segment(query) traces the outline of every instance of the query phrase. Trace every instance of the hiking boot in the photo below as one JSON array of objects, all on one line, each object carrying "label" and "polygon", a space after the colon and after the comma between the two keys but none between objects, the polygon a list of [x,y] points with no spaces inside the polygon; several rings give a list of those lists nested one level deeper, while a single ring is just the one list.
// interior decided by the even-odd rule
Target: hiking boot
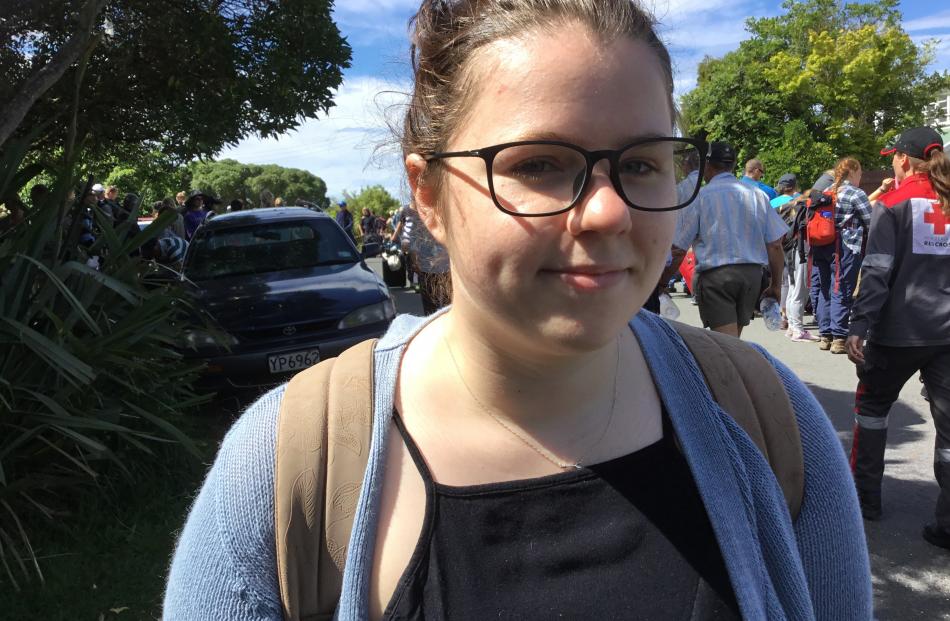
[{"label": "hiking boot", "polygon": [[795,332],[790,337],[793,342],[814,342],[819,340],[814,336],[807,330],[803,330]]},{"label": "hiking boot", "polygon": [[847,352],[846,345],[845,347],[846,340],[842,338],[834,338],[832,343],[830,347],[830,353],[835,354],[846,354]]},{"label": "hiking boot", "polygon": [[929,543],[935,546],[950,550],[950,531],[934,523],[923,526],[922,537]]},{"label": "hiking boot", "polygon": [[830,336],[821,335],[818,346],[820,350],[827,351],[831,349],[833,338]]}]

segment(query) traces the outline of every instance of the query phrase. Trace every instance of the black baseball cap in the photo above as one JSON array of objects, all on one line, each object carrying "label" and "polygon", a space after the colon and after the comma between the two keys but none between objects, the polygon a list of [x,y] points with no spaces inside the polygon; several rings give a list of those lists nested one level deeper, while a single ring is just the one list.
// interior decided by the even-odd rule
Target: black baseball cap
[{"label": "black baseball cap", "polygon": [[776,185],[783,185],[791,188],[797,186],[797,178],[795,174],[791,173],[786,173],[779,177]]},{"label": "black baseball cap", "polygon": [[723,163],[735,163],[737,159],[736,153],[734,148],[730,143],[723,141],[715,141],[711,143],[708,160]]},{"label": "black baseball cap", "polygon": [[899,152],[914,158],[924,160],[935,149],[944,150],[944,143],[940,134],[930,127],[915,127],[902,132],[891,147],[881,150],[881,155],[886,156]]}]

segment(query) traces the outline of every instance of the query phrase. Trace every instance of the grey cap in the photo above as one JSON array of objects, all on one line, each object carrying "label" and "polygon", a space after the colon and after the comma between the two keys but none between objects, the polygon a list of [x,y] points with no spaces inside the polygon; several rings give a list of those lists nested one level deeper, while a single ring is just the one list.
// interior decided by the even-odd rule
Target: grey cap
[{"label": "grey cap", "polygon": [[777,186],[785,186],[789,188],[793,188],[797,186],[797,178],[795,174],[791,173],[787,173],[780,176],[777,182]]}]

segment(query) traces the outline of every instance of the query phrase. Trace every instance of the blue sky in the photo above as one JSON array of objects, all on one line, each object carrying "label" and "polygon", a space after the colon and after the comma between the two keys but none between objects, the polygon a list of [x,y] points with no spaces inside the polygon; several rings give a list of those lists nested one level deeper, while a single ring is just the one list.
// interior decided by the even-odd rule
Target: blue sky
[{"label": "blue sky", "polygon": [[[381,184],[402,200],[407,200],[400,158],[390,125],[398,121],[410,80],[407,25],[420,0],[338,0],[333,15],[353,50],[353,60],[335,97],[335,106],[328,115],[306,120],[297,130],[274,139],[249,138],[218,155],[249,163],[271,163],[308,170],[326,180],[329,196],[340,197],[344,190],[355,191],[366,185]],[[781,13],[781,0],[643,0],[661,22],[661,35],[673,53],[676,91],[681,95],[694,87],[696,66],[705,55],[721,56],[747,37],[743,24],[747,17],[772,16]],[[950,70],[950,7],[945,0],[902,0],[900,7],[904,15],[904,29],[917,41],[940,39],[934,70]]]}]

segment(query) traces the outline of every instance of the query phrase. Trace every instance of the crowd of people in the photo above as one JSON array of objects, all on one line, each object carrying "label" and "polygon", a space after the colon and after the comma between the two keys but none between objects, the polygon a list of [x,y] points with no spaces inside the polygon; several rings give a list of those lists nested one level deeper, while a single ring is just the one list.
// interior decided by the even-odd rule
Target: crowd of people
[{"label": "crowd of people", "polygon": [[[925,526],[923,536],[930,543],[950,550],[950,364],[950,165],[941,135],[927,126],[904,130],[880,155],[889,158],[893,174],[869,195],[861,189],[862,165],[854,157],[843,157],[802,193],[796,174],[782,173],[774,189],[761,182],[764,169],[759,159],[748,160],[741,178],[735,176],[736,156],[732,144],[711,142],[704,172],[705,183],[694,202],[680,213],[671,255],[675,258],[660,280],[664,284],[689,251],[694,255],[695,272],[687,283],[706,328],[738,337],[751,320],[762,297],[780,299],[786,336],[797,343],[817,343],[818,349],[848,356],[856,365],[858,379],[851,464],[863,517],[872,521],[882,518],[882,484],[889,411],[905,383],[919,371],[937,430],[933,469],[940,488],[935,521]],[[811,306],[818,336],[803,327],[806,307]]]},{"label": "crowd of people", "polygon": [[[199,189],[180,191],[174,196],[153,203],[147,213],[142,209],[141,198],[136,193],[128,193],[119,201],[119,188],[114,185],[105,186],[100,183],[93,183],[80,199],[77,211],[67,210],[66,230],[72,226],[73,213],[79,216],[79,244],[88,248],[92,246],[101,234],[101,223],[106,222],[115,229],[128,220],[153,220],[169,212],[174,213],[169,222],[156,237],[147,242],[140,250],[142,256],[168,266],[180,268],[189,243],[200,226],[220,213],[238,212],[249,208],[243,200],[235,198],[225,206],[217,196]],[[259,208],[282,207],[286,202],[265,188],[260,195]],[[38,184],[31,189],[31,203],[38,206],[48,193],[46,186]],[[303,199],[296,199],[295,205],[318,210],[317,205]],[[67,198],[67,203],[72,206],[76,195],[72,193]],[[90,264],[98,264],[99,257],[93,257]],[[137,229],[129,229],[129,234],[135,233]],[[5,219],[13,223],[13,218]]]}]

